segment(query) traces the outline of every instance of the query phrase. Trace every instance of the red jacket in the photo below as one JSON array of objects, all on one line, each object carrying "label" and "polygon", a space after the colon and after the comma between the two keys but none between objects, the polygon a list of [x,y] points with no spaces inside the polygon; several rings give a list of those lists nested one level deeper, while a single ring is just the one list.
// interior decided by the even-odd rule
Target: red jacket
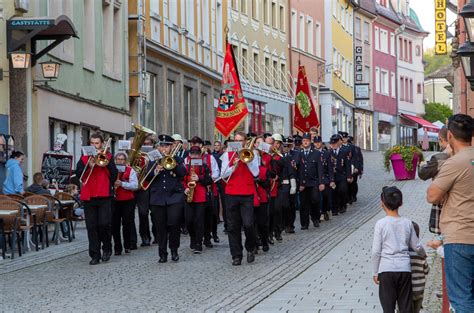
[{"label": "red jacket", "polygon": [[[98,198],[109,197],[111,196],[110,173],[108,167],[101,167],[96,165],[93,169],[91,174],[86,184],[83,183],[81,189],[80,199],[84,201],[88,201],[92,198]],[[81,158],[83,165],[88,167],[84,175],[84,182],[89,173],[91,169],[88,165],[89,156],[84,155]],[[109,161],[112,159],[112,155],[109,153],[107,153],[107,157]]]},{"label": "red jacket", "polygon": [[[119,187],[115,189],[115,200],[118,201],[125,201],[134,199],[134,191],[125,189],[123,187]],[[126,182],[129,182],[131,170],[132,170],[130,166],[126,166],[125,170],[126,171],[122,173],[118,173],[118,180]]]},{"label": "red jacket", "polygon": [[268,183],[267,172],[267,168],[263,166],[260,166],[259,179],[260,182],[257,184],[258,188],[258,195],[260,203],[267,203],[268,201],[268,188],[263,187]]},{"label": "red jacket", "polygon": [[[256,189],[253,176],[246,164],[241,161],[237,162],[237,166],[229,179],[225,188],[225,193],[229,195],[254,195]],[[237,154],[232,152],[228,152],[229,164],[233,164],[234,160],[237,158]]]},{"label": "red jacket", "polygon": [[[194,166],[195,173],[198,175],[199,179],[200,180],[196,182],[196,188],[195,186],[194,193],[192,203],[203,203],[207,201],[206,195],[207,191],[207,187],[202,183],[206,180],[206,175],[205,171],[204,166]],[[190,176],[191,169],[191,165],[189,165],[189,156],[188,158],[186,168],[186,175],[184,176],[183,183],[185,188],[188,188],[187,184],[191,181]]]}]

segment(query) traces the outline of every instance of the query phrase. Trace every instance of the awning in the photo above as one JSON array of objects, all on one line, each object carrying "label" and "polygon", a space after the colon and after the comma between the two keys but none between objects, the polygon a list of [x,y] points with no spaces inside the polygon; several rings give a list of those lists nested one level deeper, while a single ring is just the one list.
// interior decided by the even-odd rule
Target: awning
[{"label": "awning", "polygon": [[440,128],[432,123],[420,117],[412,115],[402,113],[401,116],[410,120],[418,124],[429,132],[435,132],[435,133],[439,132],[439,130]]},{"label": "awning", "polygon": [[[38,17],[32,18],[14,17],[7,21],[7,49],[9,54],[19,49],[25,49],[26,45],[31,41],[32,66],[40,58],[65,40],[74,37],[78,38],[77,32],[71,20],[66,15],[62,15],[54,19],[47,17]],[[51,44],[39,52],[36,52],[36,40],[52,40]]]}]

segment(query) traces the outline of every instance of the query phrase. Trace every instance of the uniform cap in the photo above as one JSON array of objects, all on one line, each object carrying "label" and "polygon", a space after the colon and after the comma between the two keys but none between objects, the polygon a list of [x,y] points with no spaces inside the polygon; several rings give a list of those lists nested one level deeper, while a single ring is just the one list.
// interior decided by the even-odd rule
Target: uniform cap
[{"label": "uniform cap", "polygon": [[160,144],[172,144],[174,143],[174,139],[170,136],[165,134],[162,134],[158,136],[159,145]]}]

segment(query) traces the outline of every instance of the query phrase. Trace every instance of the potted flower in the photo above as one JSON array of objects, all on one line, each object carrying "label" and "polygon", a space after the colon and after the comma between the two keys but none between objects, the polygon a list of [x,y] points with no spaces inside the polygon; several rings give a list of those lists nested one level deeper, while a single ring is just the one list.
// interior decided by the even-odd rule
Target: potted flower
[{"label": "potted flower", "polygon": [[384,164],[386,171],[390,171],[391,166],[393,168],[396,180],[411,180],[415,178],[416,170],[418,163],[424,160],[422,150],[417,147],[413,146],[394,146],[384,152]]}]

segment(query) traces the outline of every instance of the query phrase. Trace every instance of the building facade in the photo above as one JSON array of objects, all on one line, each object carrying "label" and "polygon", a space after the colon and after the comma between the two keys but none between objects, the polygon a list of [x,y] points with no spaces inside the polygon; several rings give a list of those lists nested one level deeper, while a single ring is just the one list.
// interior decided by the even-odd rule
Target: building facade
[{"label": "building facade", "polygon": [[290,51],[289,58],[292,78],[297,80],[299,64],[304,65],[306,72],[312,95],[313,102],[319,119],[321,119],[321,112],[319,102],[319,92],[323,82],[324,67],[326,63],[325,59],[324,20],[324,1],[320,1],[317,6],[310,2],[297,0],[290,0]]},{"label": "building facade", "polygon": [[328,2],[326,1],[324,6],[325,16],[325,55],[327,62],[324,73],[325,81],[325,87],[321,89],[320,93],[321,113],[321,133],[323,141],[329,141],[330,136],[338,131],[346,131],[353,135],[354,85],[354,68],[353,37],[354,15],[352,1],[346,0],[335,0]]},{"label": "building facade", "polygon": [[376,17],[375,1],[370,0],[361,0],[354,10],[354,82],[355,86],[354,133],[355,144],[366,150],[374,150],[374,142],[376,139],[374,131],[374,103],[372,94],[369,91],[373,89],[374,83],[372,72],[373,51],[372,47],[373,43],[372,25]]},{"label": "building facade", "polygon": [[424,91],[424,103],[440,103],[445,105],[453,109],[453,69],[451,63],[449,65],[434,72],[430,74],[425,77],[424,86],[423,93]]},{"label": "building facade", "polygon": [[290,28],[289,21],[289,0],[265,0],[259,1],[237,0],[230,0],[230,6],[228,20],[229,33],[228,38],[234,49],[243,91],[250,113],[239,129],[249,130],[261,133],[266,132],[290,134],[292,129],[292,105],[294,101],[294,92],[289,73],[289,32]]},{"label": "building facade", "polygon": [[[224,28],[227,22],[227,9],[228,5],[226,0],[134,0],[129,2],[129,15],[137,17],[130,19],[129,25],[130,73],[130,102],[134,120],[154,130],[158,133],[179,134],[186,138],[197,135],[205,139],[212,139],[214,135],[215,110],[220,93],[220,83],[225,46],[225,37]],[[140,29],[139,19],[144,23],[144,29]],[[141,68],[139,62],[146,62]]]}]

